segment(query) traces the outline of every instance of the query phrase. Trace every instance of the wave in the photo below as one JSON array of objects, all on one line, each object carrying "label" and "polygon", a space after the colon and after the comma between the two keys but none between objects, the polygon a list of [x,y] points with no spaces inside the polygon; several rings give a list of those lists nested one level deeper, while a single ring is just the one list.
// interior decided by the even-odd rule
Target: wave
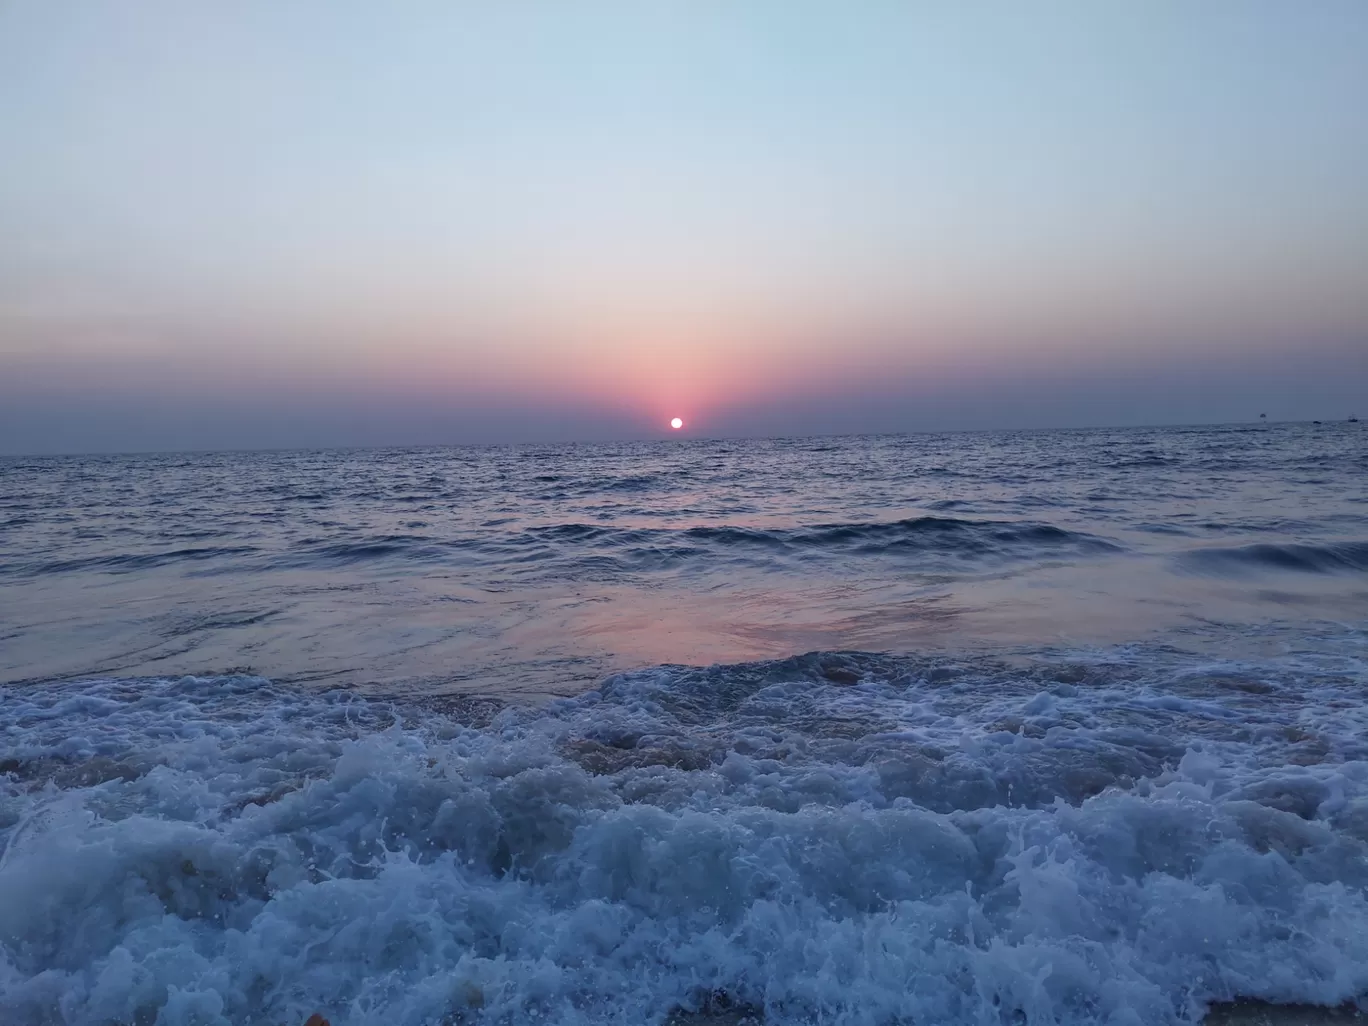
[{"label": "wave", "polygon": [[[81,572],[126,573],[163,566],[210,562],[231,557],[251,556],[251,570],[345,567],[370,563],[442,565],[474,561],[522,575],[609,581],[626,575],[702,567],[712,564],[800,567],[816,559],[915,558],[919,567],[940,570],[1047,558],[1120,552],[1122,547],[1106,539],[1037,522],[982,521],[929,516],[892,522],[841,523],[785,528],[698,526],[683,528],[631,528],[572,523],[529,528],[517,533],[501,529],[506,522],[496,519],[484,530],[453,537],[430,534],[378,534],[342,540],[319,537],[295,541],[280,552],[254,546],[189,547],[161,552],[132,553],[0,566],[0,572],[29,576]],[[241,560],[228,565],[241,570]]]},{"label": "wave", "polygon": [[503,558],[520,562],[523,574],[555,578],[613,581],[637,574],[703,571],[711,567],[752,568],[765,571],[806,572],[820,561],[846,572],[868,560],[906,560],[914,571],[937,573],[972,572],[1031,561],[1123,552],[1119,545],[1102,538],[1041,523],[967,520],[936,517],[922,517],[893,522],[824,524],[809,527],[769,528],[726,525],[682,528],[626,528],[577,523],[531,528],[503,546]]},{"label": "wave", "polygon": [[1107,465],[1115,469],[1146,469],[1179,465],[1181,461],[1174,457],[1161,455],[1154,453],[1142,453],[1132,458],[1113,461]]},{"label": "wave", "polygon": [[198,563],[233,556],[250,554],[259,551],[255,546],[201,546],[146,553],[125,553],[73,558],[60,560],[19,562],[0,566],[0,571],[18,576],[38,576],[86,571],[110,573],[128,573],[182,563]]},{"label": "wave", "polygon": [[1190,662],[1170,651],[1126,649],[1023,664],[830,652],[744,666],[660,667],[611,677],[596,692],[536,709],[502,708],[476,700],[386,701],[300,691],[252,677],[109,680],[0,689],[7,752],[0,771],[0,1008],[6,1022],[296,1023],[318,1010],[337,1023],[660,1023],[672,1009],[748,1008],[772,1023],[1180,1023],[1233,996],[1334,1005],[1368,991],[1368,728],[1359,677],[1332,666]]},{"label": "wave", "polygon": [[1321,544],[1289,543],[1260,543],[1229,547],[1208,547],[1191,550],[1178,557],[1185,565],[1208,573],[1236,575],[1262,570],[1273,570],[1320,574],[1368,572],[1368,542],[1352,541]]},{"label": "wave", "polygon": [[1107,539],[1042,523],[971,520],[930,516],[887,522],[851,522],[787,528],[768,528],[733,526],[696,526],[680,530],[654,529],[628,529],[581,524],[566,524],[532,529],[530,534],[541,540],[589,544],[601,547],[629,546],[671,540],[721,549],[756,549],[795,553],[845,552],[866,555],[906,552],[972,556],[1035,549],[1101,553],[1122,551],[1121,546]]},{"label": "wave", "polygon": [[439,558],[441,549],[428,538],[416,535],[390,535],[377,536],[349,542],[328,542],[312,539],[295,545],[289,561],[295,565],[312,565],[317,564],[341,566],[370,561],[401,557],[407,560],[419,560]]},{"label": "wave", "polygon": [[681,475],[677,472],[669,476],[653,473],[632,474],[620,477],[597,481],[591,487],[593,491],[622,492],[639,492],[651,490],[663,481],[677,481]]}]

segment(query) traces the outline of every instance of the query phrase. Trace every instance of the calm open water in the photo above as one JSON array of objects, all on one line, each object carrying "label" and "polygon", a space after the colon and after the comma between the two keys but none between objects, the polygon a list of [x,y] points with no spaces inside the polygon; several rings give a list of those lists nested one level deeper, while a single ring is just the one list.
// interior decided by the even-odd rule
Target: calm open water
[{"label": "calm open water", "polygon": [[0,1022],[15,1023],[281,1024],[321,1010],[336,1024],[652,1023],[680,1010],[740,1008],[773,1023],[1182,1023],[1235,996],[1336,1005],[1368,991],[1368,429],[1337,424],[505,448],[28,458],[0,460]]}]

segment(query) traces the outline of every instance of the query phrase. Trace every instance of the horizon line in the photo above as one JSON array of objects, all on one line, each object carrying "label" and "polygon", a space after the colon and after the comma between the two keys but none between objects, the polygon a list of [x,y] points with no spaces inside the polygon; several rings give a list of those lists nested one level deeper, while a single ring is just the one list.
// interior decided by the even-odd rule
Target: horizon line
[{"label": "horizon line", "polygon": [[1259,417],[1247,421],[1175,422],[984,428],[910,429],[899,431],[839,432],[814,432],[806,434],[752,435],[709,435],[685,436],[676,432],[610,439],[568,439],[557,441],[463,442],[422,442],[366,445],[278,446],[164,449],[95,450],[51,452],[0,452],[0,460],[185,455],[227,455],[257,453],[304,453],[407,451],[423,449],[484,449],[595,446],[647,443],[675,444],[739,441],[792,441],[808,439],[871,438],[978,434],[993,435],[1107,431],[1201,429],[1228,427],[1311,425],[1329,426],[1359,422],[1356,414],[1325,420],[1270,420]]}]

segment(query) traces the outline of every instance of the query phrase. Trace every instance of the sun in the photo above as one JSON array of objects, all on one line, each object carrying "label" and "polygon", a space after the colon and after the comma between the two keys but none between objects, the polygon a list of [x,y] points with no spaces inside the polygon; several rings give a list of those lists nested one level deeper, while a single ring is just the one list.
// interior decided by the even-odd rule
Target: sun
[{"label": "sun", "polygon": [[675,430],[680,430],[684,425],[683,419],[676,417],[670,421],[670,427]]}]

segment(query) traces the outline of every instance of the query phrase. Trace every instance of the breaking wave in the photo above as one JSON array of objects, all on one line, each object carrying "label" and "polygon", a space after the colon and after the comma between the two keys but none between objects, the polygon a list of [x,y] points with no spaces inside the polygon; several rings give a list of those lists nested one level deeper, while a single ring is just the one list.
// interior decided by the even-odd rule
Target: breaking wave
[{"label": "breaking wave", "polygon": [[751,1008],[769,1023],[1181,1023],[1199,1017],[1207,1003],[1239,996],[1334,1005],[1368,991],[1368,725],[1361,664],[1348,657],[1262,664],[1200,663],[1167,650],[1123,649],[1022,663],[835,653],[713,668],[662,667],[611,677],[594,693],[528,710],[468,698],[406,702],[304,692],[254,677],[101,680],[0,690],[0,1013],[6,1023],[295,1023],[320,1010],[337,1023],[661,1023],[673,1009]]}]

